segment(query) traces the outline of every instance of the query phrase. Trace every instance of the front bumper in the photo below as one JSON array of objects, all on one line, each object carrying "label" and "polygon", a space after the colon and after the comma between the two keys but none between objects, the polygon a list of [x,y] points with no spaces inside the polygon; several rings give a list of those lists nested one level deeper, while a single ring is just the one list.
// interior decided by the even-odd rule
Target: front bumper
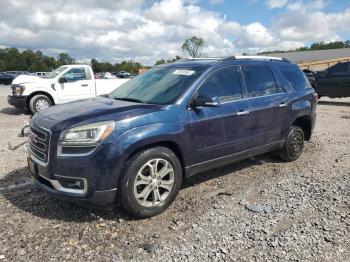
[{"label": "front bumper", "polygon": [[7,97],[8,104],[9,104],[17,108],[26,108],[27,106],[27,96],[19,96],[11,95]]},{"label": "front bumper", "polygon": [[44,164],[39,161],[28,151],[28,166],[36,184],[42,190],[56,198],[72,202],[102,206],[115,202],[116,198],[118,179],[120,174],[119,169],[112,165],[117,162],[112,160],[105,155],[109,153],[110,146],[102,147],[91,155],[76,157],[59,157],[55,156],[51,157],[48,164]]},{"label": "front bumper", "polygon": [[93,192],[92,196],[88,197],[81,196],[73,193],[59,191],[54,188],[50,185],[50,181],[49,181],[42,177],[34,174],[33,175],[35,184],[42,190],[54,197],[61,200],[78,203],[85,204],[100,206],[104,206],[114,202],[116,198],[116,189],[113,189]]}]

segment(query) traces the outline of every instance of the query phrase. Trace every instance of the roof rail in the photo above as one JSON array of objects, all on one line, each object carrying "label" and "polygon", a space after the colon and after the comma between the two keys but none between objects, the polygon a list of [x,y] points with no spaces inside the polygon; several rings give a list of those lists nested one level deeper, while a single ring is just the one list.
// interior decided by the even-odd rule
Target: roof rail
[{"label": "roof rail", "polygon": [[279,57],[265,56],[248,56],[242,55],[244,56],[232,56],[222,59],[225,60],[257,60],[272,61],[276,61],[291,62],[288,59]]},{"label": "roof rail", "polygon": [[219,57],[198,57],[194,58],[183,58],[176,61],[190,61],[205,60],[220,60],[223,58]]},{"label": "roof rail", "polygon": [[188,58],[184,58],[176,61],[191,61],[210,60],[219,60],[223,61],[238,60],[256,60],[271,61],[275,61],[290,62],[288,59],[279,57],[267,56],[249,56],[244,55],[242,56],[238,56],[218,57],[206,57]]}]

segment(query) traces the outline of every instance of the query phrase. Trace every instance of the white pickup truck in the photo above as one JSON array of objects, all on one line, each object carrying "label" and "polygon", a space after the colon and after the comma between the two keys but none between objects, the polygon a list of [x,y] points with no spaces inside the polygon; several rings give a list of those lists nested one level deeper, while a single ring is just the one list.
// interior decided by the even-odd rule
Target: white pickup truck
[{"label": "white pickup truck", "polygon": [[15,78],[12,83],[12,95],[8,96],[8,103],[17,108],[23,108],[28,109],[33,113],[43,110],[55,104],[60,104],[107,94],[111,92],[129,79],[95,79],[92,68],[88,65],[65,65],[60,67],[48,74],[44,78],[28,75],[21,75]]}]

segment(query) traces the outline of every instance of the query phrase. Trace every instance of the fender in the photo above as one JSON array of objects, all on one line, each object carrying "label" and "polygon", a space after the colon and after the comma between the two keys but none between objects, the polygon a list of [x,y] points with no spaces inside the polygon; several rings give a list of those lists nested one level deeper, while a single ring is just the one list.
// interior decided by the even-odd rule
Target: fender
[{"label": "fender", "polygon": [[117,137],[117,144],[118,150],[123,159],[127,159],[136,151],[149,145],[160,143],[171,143],[175,145],[179,149],[181,154],[181,158],[186,161],[183,164],[186,166],[189,159],[188,152],[186,144],[187,144],[184,138],[184,126],[182,122],[178,122],[176,123],[156,123],[148,125],[143,126],[139,126],[128,130]]},{"label": "fender", "polygon": [[117,186],[122,175],[123,169],[127,160],[136,152],[148,146],[159,144],[170,143],[176,146],[180,152],[184,167],[188,165],[189,157],[186,148],[186,144],[183,138],[182,131],[183,133],[183,125],[180,123],[154,123],[152,124],[135,127],[115,136],[113,140],[114,149],[111,153],[116,161],[112,163],[110,169],[111,174],[114,174],[113,179],[109,182],[113,185]]},{"label": "fender", "polygon": [[[297,119],[302,117],[306,117],[310,118],[310,121],[312,121],[314,108],[312,107],[312,103],[307,99],[303,99],[301,100],[293,101],[291,104],[291,108],[292,110],[290,111],[291,115],[282,133],[282,138],[286,137],[289,128]],[[314,124],[315,123],[311,123],[312,129]]]},{"label": "fender", "polygon": [[302,100],[298,100],[292,103],[292,110],[295,111],[307,110],[311,110],[311,102],[308,100],[304,99]]},{"label": "fender", "polygon": [[24,95],[29,97],[30,96],[34,93],[39,92],[47,93],[48,94],[53,98],[54,102],[54,104],[56,104],[58,103],[55,90],[50,87],[41,87],[43,86],[38,87],[34,87],[30,85],[23,85],[25,86],[25,90],[23,94]]},{"label": "fender", "polygon": [[307,98],[302,99],[298,99],[296,100],[291,103],[291,114],[292,112],[290,119],[289,126],[297,119],[303,116],[307,116],[312,117],[316,108],[312,106],[314,98],[315,100],[313,93],[310,93],[307,97]]}]

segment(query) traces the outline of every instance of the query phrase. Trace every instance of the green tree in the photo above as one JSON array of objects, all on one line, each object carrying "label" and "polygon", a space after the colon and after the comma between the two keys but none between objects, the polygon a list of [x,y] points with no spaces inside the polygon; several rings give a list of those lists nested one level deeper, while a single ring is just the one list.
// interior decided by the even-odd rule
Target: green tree
[{"label": "green tree", "polygon": [[57,58],[58,63],[61,65],[69,64],[73,64],[77,62],[76,61],[74,58],[70,57],[71,56],[67,53],[60,53]]},{"label": "green tree", "polygon": [[155,64],[156,65],[164,64],[167,62],[163,59],[159,59],[161,60],[157,60]]},{"label": "green tree", "polygon": [[155,66],[162,64],[168,63],[172,63],[181,59],[183,58],[177,55],[175,58],[171,59],[166,59],[168,60],[163,59],[157,60],[155,64]]},{"label": "green tree", "polygon": [[0,72],[5,71],[6,70],[5,63],[3,60],[0,60]]},{"label": "green tree", "polygon": [[[21,52],[16,48],[0,48],[0,71],[12,70],[27,71],[35,72],[40,71],[51,71],[61,65],[66,64],[73,64],[77,61],[67,53],[60,53],[57,57],[57,59],[53,57],[44,55],[40,50],[36,51],[29,49]],[[131,60],[113,64],[109,62],[101,62],[96,59],[91,59],[91,66],[95,72],[115,72],[123,70],[128,72],[137,74],[142,66],[139,62],[136,62]]]},{"label": "green tree", "polygon": [[191,55],[190,56],[194,58],[200,56],[200,52],[203,48],[205,43],[203,39],[195,36],[192,37],[187,39],[186,39],[184,43],[182,45],[182,50],[183,52],[187,52]]}]

